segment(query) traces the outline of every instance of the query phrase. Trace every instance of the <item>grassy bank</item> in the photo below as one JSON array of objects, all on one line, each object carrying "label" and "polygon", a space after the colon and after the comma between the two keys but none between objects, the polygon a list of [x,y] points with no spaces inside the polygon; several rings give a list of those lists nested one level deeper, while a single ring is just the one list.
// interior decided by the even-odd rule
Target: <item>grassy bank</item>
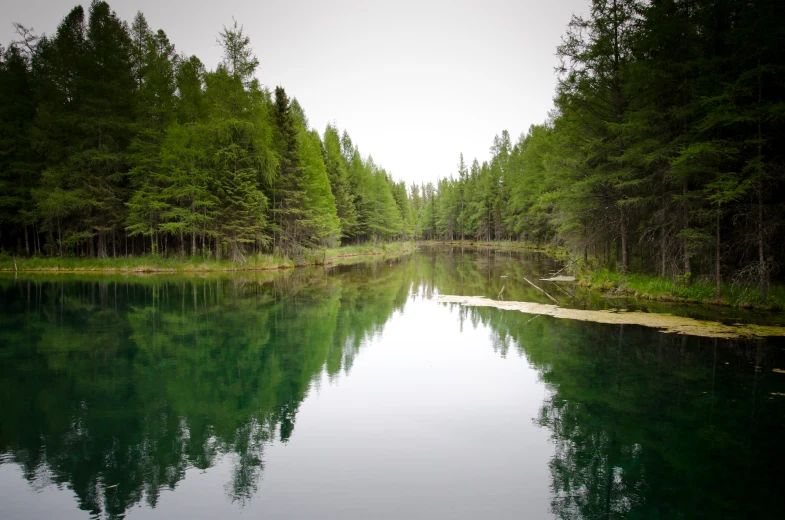
[{"label": "grassy bank", "polygon": [[569,253],[567,249],[559,246],[550,245],[544,246],[521,241],[474,241],[467,240],[463,241],[424,241],[420,244],[427,245],[445,245],[471,247],[480,247],[507,250],[520,250],[547,253],[552,256],[564,257],[568,257]]},{"label": "grassy bank", "polygon": [[14,271],[27,272],[34,271],[67,272],[99,271],[114,272],[185,272],[246,271],[285,269],[303,266],[320,265],[328,265],[338,261],[346,263],[346,259],[405,253],[414,250],[415,244],[411,242],[349,246],[344,247],[309,251],[303,260],[296,262],[288,258],[263,254],[248,256],[244,262],[233,262],[226,260],[217,261],[211,258],[193,257],[180,258],[175,256],[166,258],[159,256],[121,257],[117,258],[51,257],[15,258],[7,255],[0,255],[0,271]]},{"label": "grassy bank", "polygon": [[696,303],[729,306],[751,309],[772,310],[785,310],[785,287],[774,285],[770,288],[769,295],[766,302],[762,304],[760,291],[757,286],[745,284],[722,284],[722,297],[718,300],[716,296],[716,285],[710,281],[695,280],[689,285],[677,280],[650,275],[632,273],[627,275],[606,269],[598,269],[590,271],[577,273],[577,277],[579,285],[614,295],[627,296],[654,301]]}]

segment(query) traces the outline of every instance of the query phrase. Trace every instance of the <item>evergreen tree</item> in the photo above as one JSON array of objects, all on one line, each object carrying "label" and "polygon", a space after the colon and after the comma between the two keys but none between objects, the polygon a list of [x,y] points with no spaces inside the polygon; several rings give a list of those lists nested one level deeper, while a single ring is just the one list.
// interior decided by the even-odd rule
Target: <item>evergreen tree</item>
[{"label": "evergreen tree", "polygon": [[139,67],[135,72],[137,76],[135,136],[129,148],[129,161],[131,168],[129,174],[132,196],[128,203],[129,213],[127,220],[128,230],[132,236],[138,234],[150,237],[152,252],[160,251],[158,236],[160,226],[164,219],[162,213],[169,208],[161,193],[167,182],[161,171],[161,148],[166,128],[175,120],[175,70],[177,57],[174,47],[161,29],[154,34],[148,30],[143,15],[138,13],[134,22],[133,31],[134,57],[141,59]]},{"label": "evergreen tree", "polygon": [[276,127],[276,147],[279,153],[279,165],[278,174],[274,181],[273,192],[273,214],[276,220],[277,248],[281,253],[299,256],[305,238],[303,224],[307,218],[305,210],[305,196],[303,167],[299,150],[299,134],[295,117],[292,113],[290,101],[283,87],[276,87],[273,114]]},{"label": "evergreen tree", "polygon": [[354,233],[357,225],[357,215],[354,203],[354,196],[349,181],[349,176],[346,161],[341,152],[341,143],[338,131],[333,125],[328,125],[324,133],[324,160],[328,177],[335,202],[342,237],[348,238]]},{"label": "evergreen tree", "polygon": [[291,104],[292,111],[297,123],[298,137],[298,148],[303,171],[304,207],[306,215],[302,223],[305,233],[305,245],[334,245],[340,233],[340,221],[337,215],[335,200],[331,189],[324,158],[322,142],[318,132],[308,129],[308,121],[302,108],[295,98]]},{"label": "evergreen tree", "polygon": [[93,2],[87,25],[81,7],[74,8],[61,24],[54,38],[42,40],[33,64],[40,83],[42,104],[39,108],[36,123],[37,146],[42,151],[47,167],[42,176],[41,187],[35,191],[39,210],[48,229],[57,232],[56,248],[61,255],[64,249],[81,250],[100,257],[107,256],[110,246],[113,254],[117,252],[117,231],[124,218],[123,195],[126,167],[125,149],[129,141],[133,111],[133,83],[130,60],[131,41],[126,28],[105,2]]},{"label": "evergreen tree", "polygon": [[32,198],[32,190],[37,186],[39,170],[36,157],[31,143],[31,128],[36,112],[37,97],[34,89],[29,58],[13,43],[7,50],[0,49],[0,234],[4,231],[11,235],[11,239],[19,242],[15,249],[28,255],[39,249],[33,231],[36,225],[36,216]]},{"label": "evergreen tree", "polygon": [[224,241],[230,260],[235,261],[244,259],[246,245],[254,244],[259,248],[267,242],[266,228],[268,224],[266,217],[267,198],[262,191],[262,182],[268,182],[275,167],[275,160],[272,154],[272,128],[268,122],[266,94],[254,76],[258,61],[252,52],[249,39],[235,21],[233,28],[224,28],[219,39],[224,51],[224,58],[217,70],[206,77],[206,96],[210,107],[207,132],[212,136],[209,151],[211,159],[211,175],[210,188],[217,200],[211,233],[215,240],[215,256],[221,257]]}]

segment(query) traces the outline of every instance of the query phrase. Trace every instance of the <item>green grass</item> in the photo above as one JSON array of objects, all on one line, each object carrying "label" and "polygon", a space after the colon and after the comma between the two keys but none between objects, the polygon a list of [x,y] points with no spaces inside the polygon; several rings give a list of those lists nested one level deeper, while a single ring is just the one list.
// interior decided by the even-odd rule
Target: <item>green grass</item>
[{"label": "green grass", "polygon": [[485,247],[499,249],[511,249],[541,252],[554,256],[565,257],[569,256],[568,250],[564,247],[552,245],[538,245],[533,243],[521,241],[476,241],[468,240],[462,241],[459,240],[455,241],[424,241],[423,244],[428,245],[461,245],[473,247]]},{"label": "green grass", "polygon": [[771,287],[766,302],[762,302],[759,287],[748,284],[733,284],[723,283],[721,287],[722,298],[716,299],[716,285],[712,282],[697,280],[688,285],[681,280],[643,274],[631,273],[626,276],[618,272],[602,268],[578,274],[578,280],[581,285],[605,292],[621,295],[628,295],[643,299],[662,301],[698,303],[771,310],[785,309],[785,287],[776,284]]},{"label": "green grass", "polygon": [[0,271],[107,271],[130,272],[200,272],[284,269],[300,266],[329,264],[335,259],[403,253],[414,249],[414,243],[397,243],[351,246],[339,248],[312,250],[306,253],[303,260],[296,262],[288,258],[263,254],[249,255],[244,262],[233,262],[226,260],[217,261],[211,258],[193,257],[180,258],[176,256],[166,258],[154,255],[115,258],[55,257],[14,258],[6,254],[0,255]]},{"label": "green grass", "polygon": [[327,249],[326,253],[327,259],[339,257],[382,255],[412,251],[416,246],[414,242],[391,242],[377,245],[370,244],[356,245],[349,245],[337,248]]}]

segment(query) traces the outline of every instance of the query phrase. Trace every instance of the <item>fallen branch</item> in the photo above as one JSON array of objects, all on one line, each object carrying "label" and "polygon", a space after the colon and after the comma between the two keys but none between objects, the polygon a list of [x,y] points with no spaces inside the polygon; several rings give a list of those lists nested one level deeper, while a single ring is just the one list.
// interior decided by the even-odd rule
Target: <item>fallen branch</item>
[{"label": "fallen branch", "polygon": [[542,289],[526,278],[522,278],[531,285],[543,293],[550,299],[558,305],[560,304],[558,300],[557,300]]},{"label": "fallen branch", "polygon": [[578,299],[571,293],[554,281],[547,280],[545,281],[550,281],[554,286],[572,298],[576,300]]}]

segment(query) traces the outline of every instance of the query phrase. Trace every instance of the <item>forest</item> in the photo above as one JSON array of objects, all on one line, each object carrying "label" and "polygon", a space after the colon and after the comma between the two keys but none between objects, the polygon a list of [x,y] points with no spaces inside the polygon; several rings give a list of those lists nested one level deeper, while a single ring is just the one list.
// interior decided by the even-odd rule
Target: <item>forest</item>
[{"label": "forest", "polygon": [[494,138],[489,162],[466,164],[461,154],[456,175],[440,180],[437,187],[427,187],[421,236],[434,239],[515,240],[566,245],[577,261],[620,271],[650,273],[678,279],[685,284],[699,278],[716,284],[718,298],[722,282],[757,285],[764,302],[782,261],[785,248],[783,237],[785,158],[785,3],[779,0],[593,0],[588,17],[573,17],[557,51],[560,62],[553,109],[547,122],[533,126],[513,144],[508,131]]},{"label": "forest", "polygon": [[76,6],[52,36],[39,37],[17,23],[18,40],[3,50],[0,68],[0,247],[5,254],[104,257],[150,254],[223,258],[241,262],[256,252],[298,258],[309,249],[345,244],[410,239],[492,241],[508,240],[567,247],[576,262],[595,268],[655,274],[690,285],[693,280],[715,283],[718,299],[723,283],[754,284],[765,302],[772,283],[782,279],[785,157],[785,2],[778,0],[591,0],[587,17],[573,16],[556,51],[560,63],[553,107],[546,122],[532,126],[514,142],[507,130],[493,138],[489,160],[467,162],[461,153],[456,170],[434,183],[405,186],[359,150],[348,134],[329,124],[321,135],[310,127],[302,106],[279,86],[271,92],[256,77],[258,63],[249,40],[237,23],[219,33],[224,60],[209,72],[197,57],[178,54],[162,30],[152,31],[141,12],[130,24],[119,19],[105,2],[93,2],[88,13]]},{"label": "forest", "polygon": [[218,35],[224,59],[211,71],[195,56],[179,55],[164,31],[151,28],[141,12],[129,23],[119,19],[106,2],[94,1],[87,13],[80,5],[68,13],[52,36],[38,36],[22,24],[15,24],[19,38],[0,53],[0,249],[16,255],[109,257],[135,255],[198,255],[243,262],[249,254],[264,252],[298,259],[308,248],[329,247],[344,242],[386,241],[411,236],[414,221],[404,183],[397,183],[369,156],[363,156],[348,134],[329,124],[322,135],[310,127],[303,108],[279,86],[271,92],[256,77],[259,64],[249,39],[237,21]]}]

